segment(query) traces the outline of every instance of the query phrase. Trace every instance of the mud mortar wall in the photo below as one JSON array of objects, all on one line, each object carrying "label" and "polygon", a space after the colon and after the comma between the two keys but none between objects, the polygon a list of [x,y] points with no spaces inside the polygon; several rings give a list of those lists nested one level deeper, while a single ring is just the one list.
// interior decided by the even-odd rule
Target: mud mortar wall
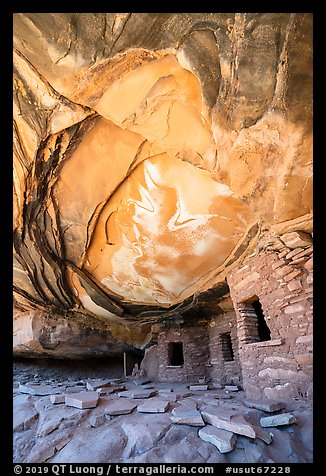
[{"label": "mud mortar wall", "polygon": [[[239,343],[239,354],[241,362],[244,389],[249,396],[256,397],[264,397],[286,401],[297,399],[312,399],[312,350],[313,338],[312,289],[313,274],[312,245],[308,248],[285,249],[281,252],[263,252],[248,260],[240,267],[231,272],[228,278],[231,296],[236,312]],[[255,296],[259,298],[266,321],[271,333],[271,339],[263,342],[249,343],[249,335],[250,325],[246,324],[243,309],[245,301]]]},{"label": "mud mortar wall", "polygon": [[[159,362],[158,381],[184,382],[195,382],[199,379],[206,378],[207,369],[206,365],[209,359],[208,338],[207,329],[197,328],[186,328],[175,330],[169,330],[161,332],[158,337],[158,360]],[[183,346],[184,364],[179,366],[170,365],[169,358],[169,343],[182,342]]]},{"label": "mud mortar wall", "polygon": [[[242,385],[241,369],[239,356],[237,330],[237,322],[235,312],[227,312],[212,321],[209,325],[209,349],[210,353],[209,374],[212,381],[216,383]],[[233,352],[233,360],[225,360],[225,356],[223,354],[222,335],[230,332]]]}]

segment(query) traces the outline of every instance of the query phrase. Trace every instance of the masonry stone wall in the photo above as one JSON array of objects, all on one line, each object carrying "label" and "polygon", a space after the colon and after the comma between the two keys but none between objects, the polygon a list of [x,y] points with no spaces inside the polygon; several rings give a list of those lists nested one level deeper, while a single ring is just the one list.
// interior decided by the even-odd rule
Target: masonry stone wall
[{"label": "masonry stone wall", "polygon": [[[243,386],[248,396],[260,398],[262,397],[287,401],[294,399],[310,399],[312,395],[312,376],[313,326],[312,303],[313,261],[312,257],[313,247],[308,247],[291,249],[287,248],[280,252],[263,252],[249,259],[240,267],[232,271],[227,278],[231,296],[236,311],[239,345],[239,354],[242,370]],[[271,340],[260,341],[255,326],[255,313],[247,302],[258,297],[271,334]]]},{"label": "masonry stone wall", "polygon": [[[158,342],[157,353],[159,365],[158,376],[158,381],[185,382],[194,383],[201,379],[206,379],[207,375],[207,365],[209,358],[208,335],[207,328],[192,327],[194,328],[189,328],[162,330],[158,336]],[[171,365],[169,359],[169,343],[182,342],[183,348],[184,364],[176,366]]]},{"label": "masonry stone wall", "polygon": [[[212,320],[208,326],[209,334],[209,350],[210,356],[208,369],[210,378],[212,382],[223,385],[227,384],[242,385],[241,369],[239,355],[237,331],[237,323],[235,311],[228,311]],[[229,360],[223,347],[223,336],[226,334],[230,334],[233,353],[233,360]]]}]

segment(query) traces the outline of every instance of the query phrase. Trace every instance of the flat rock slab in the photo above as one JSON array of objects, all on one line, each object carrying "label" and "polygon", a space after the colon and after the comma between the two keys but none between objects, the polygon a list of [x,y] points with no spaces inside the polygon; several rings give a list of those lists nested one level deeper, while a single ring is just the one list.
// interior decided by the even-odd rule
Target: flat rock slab
[{"label": "flat rock slab", "polygon": [[199,412],[198,411],[198,415],[192,416],[171,416],[170,418],[173,424],[187,425],[192,426],[201,427],[205,426],[205,424]]},{"label": "flat rock slab", "polygon": [[243,402],[247,407],[252,408],[253,408],[267,412],[273,412],[277,411],[282,410],[286,407],[285,406],[284,404],[280,402],[270,401],[261,401],[247,400]]},{"label": "flat rock slab", "polygon": [[91,381],[86,381],[86,384],[87,390],[94,391],[95,391],[100,388],[109,387],[111,386],[111,380],[94,380],[96,381],[89,380]]},{"label": "flat rock slab", "polygon": [[172,394],[159,394],[159,398],[166,401],[168,400],[170,402],[176,402],[177,400],[177,399],[176,395]]},{"label": "flat rock slab", "polygon": [[114,385],[120,384],[125,382],[126,380],[123,378],[113,378],[115,379],[110,379],[111,384]]},{"label": "flat rock slab", "polygon": [[149,398],[155,396],[157,392],[156,391],[148,390],[144,390],[140,389],[140,390],[135,389],[137,390],[132,390],[120,392],[118,394],[119,397],[130,398],[136,398],[134,399],[143,398]]},{"label": "flat rock slab", "polygon": [[119,399],[119,400],[112,401],[114,402],[108,404],[105,409],[105,413],[112,416],[128,414],[132,412],[137,406],[135,403],[131,402],[128,400],[123,399]]},{"label": "flat rock slab", "polygon": [[99,394],[97,392],[93,391],[85,391],[79,393],[66,395],[65,402],[66,405],[81,409],[94,408],[97,406],[99,398]]},{"label": "flat rock slab", "polygon": [[235,392],[239,391],[239,390],[238,386],[228,385],[227,385],[223,388],[227,391]]},{"label": "flat rock slab", "polygon": [[221,404],[219,400],[215,399],[211,399],[205,398],[202,403],[205,407],[214,406],[220,407]]},{"label": "flat rock slab", "polygon": [[66,394],[59,394],[55,395],[51,395],[50,398],[51,403],[56,404],[61,404],[65,403]]},{"label": "flat rock slab", "polygon": [[86,390],[85,386],[70,386],[65,389],[65,393],[69,394],[74,393],[78,393]]},{"label": "flat rock slab", "polygon": [[176,395],[177,399],[188,398],[186,397],[192,396],[192,392],[186,391],[184,392],[177,392]]},{"label": "flat rock slab", "polygon": [[100,394],[100,396],[108,395],[117,392],[123,391],[127,388],[123,385],[115,385],[117,386],[105,387],[100,387],[95,390]]},{"label": "flat rock slab", "polygon": [[173,416],[182,418],[185,417],[193,417],[200,416],[200,412],[197,409],[196,405],[187,405],[183,404],[185,405],[180,405],[174,408],[173,408],[172,412],[171,412]]},{"label": "flat rock slab", "polygon": [[187,398],[189,397],[182,399],[178,400],[178,403],[182,405],[185,405],[195,407],[193,408],[197,409],[197,405],[196,401],[192,398]]},{"label": "flat rock slab", "polygon": [[236,438],[235,434],[229,431],[218,429],[213,426],[206,426],[198,431],[198,435],[203,441],[208,442],[212,444],[222,453],[226,453],[232,451],[233,448],[236,442]]},{"label": "flat rock slab", "polygon": [[27,402],[27,405],[22,405],[14,410],[13,415],[13,432],[18,432],[25,431],[31,428],[34,423],[38,418],[39,414],[32,403]]},{"label": "flat rock slab", "polygon": [[205,422],[209,423],[217,428],[222,429],[238,434],[246,436],[252,438],[256,438],[256,433],[252,425],[239,419],[237,422],[236,414],[231,415],[229,411],[221,410],[223,411],[217,410],[215,406],[213,409],[205,409],[201,414]]},{"label": "flat rock slab", "polygon": [[210,401],[214,401],[214,399],[217,403],[220,400],[227,400],[233,398],[232,395],[228,394],[214,395],[206,394],[205,393],[204,398]]},{"label": "flat rock slab", "polygon": [[158,389],[159,396],[160,395],[163,394],[161,395],[169,394],[173,392],[173,388],[166,388],[162,389]]},{"label": "flat rock slab", "polygon": [[82,381],[76,381],[72,382],[63,382],[58,385],[69,387],[79,386],[84,387],[85,387],[86,383]]},{"label": "flat rock slab", "polygon": [[245,453],[245,458],[248,462],[255,463],[260,463],[265,462],[265,458],[262,453],[262,448],[253,440],[244,439],[242,442],[244,451]]},{"label": "flat rock slab", "polygon": [[[225,393],[223,391],[219,391],[209,390],[204,395],[205,397],[210,398],[220,398],[222,395],[225,396]],[[229,397],[231,396],[227,395],[228,398],[231,398]]]},{"label": "flat rock slab", "polygon": [[141,379],[137,379],[133,381],[134,384],[139,385],[143,385],[151,383],[151,380],[147,378],[148,379],[145,378]]},{"label": "flat rock slab", "polygon": [[210,388],[213,390],[220,390],[224,388],[223,385],[215,383],[211,384],[210,383]]},{"label": "flat rock slab", "polygon": [[48,385],[34,384],[30,383],[32,384],[29,384],[19,385],[18,390],[21,393],[29,394],[37,396],[44,396],[48,395],[59,394],[60,390]]},{"label": "flat rock slab", "polygon": [[189,388],[190,391],[207,391],[208,389],[208,385],[200,384],[202,385],[190,385]]},{"label": "flat rock slab", "polygon": [[164,400],[159,398],[151,398],[151,399],[144,402],[140,405],[137,406],[137,411],[141,413],[164,413],[167,411],[170,402],[168,400]]},{"label": "flat rock slab", "polygon": [[296,422],[297,420],[295,416],[293,414],[289,413],[282,413],[284,414],[280,414],[261,418],[260,421],[260,425],[263,427],[280,426],[292,424]]}]

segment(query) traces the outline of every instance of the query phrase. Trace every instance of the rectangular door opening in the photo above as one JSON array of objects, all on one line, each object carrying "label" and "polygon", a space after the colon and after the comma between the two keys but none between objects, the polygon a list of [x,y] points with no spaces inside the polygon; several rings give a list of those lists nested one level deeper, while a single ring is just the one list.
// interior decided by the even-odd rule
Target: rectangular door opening
[{"label": "rectangular door opening", "polygon": [[168,356],[169,364],[167,365],[176,366],[181,366],[184,364],[183,343],[181,342],[170,342],[168,345]]}]

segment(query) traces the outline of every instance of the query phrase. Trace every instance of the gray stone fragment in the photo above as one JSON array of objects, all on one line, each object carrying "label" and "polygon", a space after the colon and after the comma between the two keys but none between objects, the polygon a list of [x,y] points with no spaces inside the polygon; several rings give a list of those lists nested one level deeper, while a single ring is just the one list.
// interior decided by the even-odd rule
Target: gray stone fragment
[{"label": "gray stone fragment", "polygon": [[122,399],[120,399],[108,404],[105,409],[105,414],[108,414],[113,416],[120,415],[128,414],[132,412],[137,406],[136,404],[128,400]]},{"label": "gray stone fragment", "polygon": [[190,391],[207,391],[208,389],[208,385],[202,384],[200,385],[190,385],[189,388]]},{"label": "gray stone fragment", "polygon": [[238,386],[232,385],[227,385],[223,388],[227,391],[230,392],[235,392],[239,391],[239,390]]},{"label": "gray stone fragment", "polygon": [[111,386],[111,380],[88,380],[90,381],[86,381],[86,384],[87,390],[94,391],[95,391],[100,388],[109,387]]},{"label": "gray stone fragment", "polygon": [[260,421],[261,426],[264,427],[280,426],[292,424],[296,422],[297,420],[295,416],[293,414],[289,413],[282,413],[284,414],[280,414],[261,418]]},{"label": "gray stone fragment", "polygon": [[170,402],[176,402],[177,400],[177,396],[173,394],[159,394],[160,399],[164,400],[168,400]]},{"label": "gray stone fragment", "polygon": [[184,392],[178,392],[176,395],[176,396],[178,400],[184,398],[186,398],[192,395],[192,392],[186,391]]},{"label": "gray stone fragment", "polygon": [[206,426],[197,432],[199,436],[203,441],[211,443],[222,453],[226,453],[232,451],[233,448],[236,442],[236,438],[235,434],[229,431],[218,429],[212,426]]},{"label": "gray stone fragment", "polygon": [[24,385],[19,385],[18,389],[20,393],[31,394],[31,395],[42,396],[48,395],[59,394],[60,390],[52,387],[48,385],[44,385],[31,383],[27,383]]},{"label": "gray stone fragment", "polygon": [[252,438],[256,438],[256,433],[252,425],[239,419],[239,417],[237,422],[237,414],[230,414],[230,412],[226,412],[224,409],[222,410],[217,409],[217,407],[213,407],[213,409],[206,409],[201,412],[204,421],[220,429],[228,430],[229,431]]},{"label": "gray stone fragment", "polygon": [[260,463],[264,462],[262,451],[262,448],[259,447],[255,442],[256,441],[251,441],[247,439],[243,439],[243,445],[245,453],[245,457],[248,463]]},{"label": "gray stone fragment", "polygon": [[197,410],[196,405],[180,405],[172,409],[172,415],[176,417],[187,417],[196,416],[200,415],[200,412]]},{"label": "gray stone fragment", "polygon": [[117,386],[105,387],[100,387],[96,389],[100,396],[108,395],[117,392],[124,391],[126,387],[123,385],[115,385]]},{"label": "gray stone fragment", "polygon": [[43,421],[37,432],[37,436],[42,437],[43,437],[51,433],[58,428],[61,422],[61,419],[56,420],[58,421]]},{"label": "gray stone fragment", "polygon": [[260,439],[266,443],[267,444],[273,443],[272,442],[273,440],[271,435],[265,431],[260,427],[257,425],[253,425],[253,427],[256,433],[256,437]]},{"label": "gray stone fragment", "polygon": [[65,393],[67,394],[78,393],[86,390],[84,386],[70,386],[65,389]]},{"label": "gray stone fragment", "polygon": [[59,385],[59,386],[72,387],[76,386],[85,387],[86,383],[82,381],[74,381],[70,382],[64,382],[60,384]]},{"label": "gray stone fragment", "polygon": [[111,384],[113,385],[117,385],[125,382],[126,380],[123,378],[113,378],[115,379],[110,379]]},{"label": "gray stone fragment", "polygon": [[280,402],[270,401],[265,401],[245,400],[244,403],[247,407],[251,408],[255,408],[266,412],[273,412],[277,411],[282,410],[286,407],[285,406],[284,404]]},{"label": "gray stone fragment", "polygon": [[133,381],[134,384],[139,385],[144,385],[152,382],[151,381],[151,380],[147,378],[139,378],[141,379],[137,379]]},{"label": "gray stone fragment", "polygon": [[204,397],[211,398],[219,398],[227,396],[227,398],[230,398],[230,395],[225,395],[225,393],[223,392],[218,392],[210,390],[204,394]]},{"label": "gray stone fragment", "polygon": [[99,397],[98,393],[94,391],[90,392],[85,391],[78,393],[74,394],[66,395],[65,402],[66,405],[81,409],[94,408],[96,407],[99,399]]},{"label": "gray stone fragment", "polygon": [[16,409],[13,413],[13,432],[18,432],[25,431],[32,427],[32,426],[38,417],[38,412],[33,405],[22,405]]},{"label": "gray stone fragment", "polygon": [[165,388],[163,389],[158,389],[158,393],[159,395],[163,395],[168,394],[168,395],[173,392],[173,388]]},{"label": "gray stone fragment", "polygon": [[148,400],[137,406],[137,411],[141,413],[165,413],[169,406],[170,401],[157,398],[152,398]]},{"label": "gray stone fragment", "polygon": [[222,385],[218,383],[213,383],[211,384],[210,385],[210,389],[215,390],[220,390],[224,388],[223,385]]},{"label": "gray stone fragment", "polygon": [[54,404],[60,404],[65,403],[66,394],[59,394],[55,395],[51,395],[50,397],[50,401]]},{"label": "gray stone fragment", "polygon": [[132,390],[120,392],[118,394],[119,397],[129,398],[133,398],[137,399],[140,398],[149,398],[155,396],[157,392],[152,390],[141,390],[143,389],[138,390],[136,389],[137,390]]},{"label": "gray stone fragment", "polygon": [[99,415],[94,415],[90,417],[89,422],[92,427],[96,428],[106,423],[107,419],[105,414],[101,414]]},{"label": "gray stone fragment", "polygon": [[197,404],[195,400],[190,397],[189,399],[188,397],[183,399],[178,400],[178,404],[190,406],[195,407],[193,408],[197,409]]},{"label": "gray stone fragment", "polygon": [[176,424],[194,426],[201,426],[199,427],[205,426],[205,424],[199,412],[198,411],[198,415],[190,416],[171,416],[170,418],[172,422],[172,423]]},{"label": "gray stone fragment", "polygon": [[194,404],[188,405],[184,404],[176,407],[172,409],[172,413],[171,420],[174,423],[178,424],[182,424],[194,426],[204,426],[204,422],[200,413],[197,409],[194,401]]}]

